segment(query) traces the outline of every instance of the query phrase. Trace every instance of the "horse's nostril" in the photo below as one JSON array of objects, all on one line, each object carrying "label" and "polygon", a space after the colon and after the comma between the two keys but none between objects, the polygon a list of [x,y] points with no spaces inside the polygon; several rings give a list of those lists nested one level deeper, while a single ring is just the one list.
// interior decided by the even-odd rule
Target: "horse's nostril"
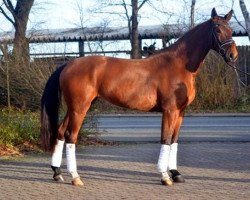
[{"label": "horse's nostril", "polygon": [[235,61],[234,62],[238,59],[238,54],[236,54],[230,53],[229,57],[231,61]]},{"label": "horse's nostril", "polygon": [[236,59],[236,55],[235,57],[233,53],[230,53],[229,56],[230,61],[234,61]]}]

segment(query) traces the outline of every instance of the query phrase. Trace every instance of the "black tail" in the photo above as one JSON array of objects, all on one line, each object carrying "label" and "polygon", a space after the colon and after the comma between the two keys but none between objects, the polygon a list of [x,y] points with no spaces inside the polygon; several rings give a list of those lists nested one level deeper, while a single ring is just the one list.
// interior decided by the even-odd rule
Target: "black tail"
[{"label": "black tail", "polygon": [[61,95],[59,82],[59,78],[62,71],[66,65],[65,63],[64,65],[60,66],[51,76],[47,82],[44,91],[41,101],[41,142],[42,146],[45,151],[53,151],[54,149],[58,133],[58,126],[59,108],[61,101]]}]

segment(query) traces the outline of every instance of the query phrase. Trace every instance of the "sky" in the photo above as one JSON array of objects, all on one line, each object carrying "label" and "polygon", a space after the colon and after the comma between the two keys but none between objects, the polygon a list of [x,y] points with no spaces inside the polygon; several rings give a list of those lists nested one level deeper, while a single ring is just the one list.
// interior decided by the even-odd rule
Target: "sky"
[{"label": "sky", "polygon": [[[80,22],[79,18],[80,12],[77,4],[82,6],[82,10],[85,26],[94,26],[99,24],[104,19],[110,19],[110,26],[121,26],[122,18],[117,15],[94,13],[94,9],[98,3],[105,1],[103,0],[52,0],[35,0],[35,2],[31,12],[29,23],[29,28],[69,28],[79,26]],[[165,23],[174,23],[188,21],[190,9],[190,0],[150,0],[155,8],[152,8],[149,4],[145,4],[139,12],[140,18],[139,25],[153,25]],[[243,17],[239,7],[239,0],[196,0],[195,17],[198,22],[209,18],[212,9],[214,6],[219,14],[225,14],[232,8],[233,8],[238,19],[243,21]],[[1,26],[0,30],[6,29],[9,30],[13,28],[1,15],[0,17]],[[120,6],[114,7],[110,6],[105,10],[111,12],[124,12],[124,9]],[[249,0],[245,0],[248,10],[250,13],[250,4]],[[166,15],[156,11],[157,10],[168,13]],[[126,1],[130,3],[130,0]]]},{"label": "sky", "polygon": [[[92,26],[99,26],[104,22],[108,24],[108,26],[126,26],[127,24],[126,20],[124,20],[124,15],[120,15],[114,14],[115,12],[124,13],[124,9],[120,6],[109,6],[105,9],[101,10],[109,13],[107,14],[101,14],[96,11],[97,4],[105,0],[35,0],[35,3],[32,9],[28,25],[28,29],[48,29],[69,28],[73,28],[81,26],[81,22],[83,22],[83,26],[91,27]],[[190,0],[149,0],[154,5],[145,4],[139,12],[139,25],[157,25],[165,23],[189,23]],[[210,18],[212,8],[215,7],[218,14],[227,14],[232,7],[239,21],[244,21],[239,5],[239,0],[197,0],[195,8],[195,19],[197,23],[204,21]],[[14,29],[8,21],[0,15],[0,22],[1,24],[0,31],[9,31]],[[235,38],[237,45],[243,45],[250,44],[248,39]],[[250,12],[250,5],[249,0],[245,0],[248,11]],[[80,15],[84,19],[80,21]],[[130,0],[126,1],[130,3]]]}]

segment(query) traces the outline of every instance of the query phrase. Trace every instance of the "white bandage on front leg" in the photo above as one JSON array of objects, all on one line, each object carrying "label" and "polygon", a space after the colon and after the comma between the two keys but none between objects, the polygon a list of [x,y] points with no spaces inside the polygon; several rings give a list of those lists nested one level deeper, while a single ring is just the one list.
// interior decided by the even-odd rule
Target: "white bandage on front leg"
[{"label": "white bandage on front leg", "polygon": [[162,173],[167,171],[168,167],[169,156],[170,150],[170,145],[168,145],[162,144],[161,146],[158,162],[157,167],[159,172]]},{"label": "white bandage on front leg", "polygon": [[169,160],[168,169],[170,170],[174,169],[177,170],[177,155],[178,147],[178,143],[174,143],[170,145],[170,149]]},{"label": "white bandage on front leg", "polygon": [[64,141],[60,140],[57,139],[54,151],[52,155],[51,164],[51,166],[55,167],[59,167],[61,166],[62,158],[63,149],[64,145]]},{"label": "white bandage on front leg", "polygon": [[72,176],[73,179],[78,178],[76,177],[80,177],[79,176],[77,172],[76,160],[75,151],[75,144],[73,144],[67,143],[66,146],[66,155],[67,165],[67,169]]}]

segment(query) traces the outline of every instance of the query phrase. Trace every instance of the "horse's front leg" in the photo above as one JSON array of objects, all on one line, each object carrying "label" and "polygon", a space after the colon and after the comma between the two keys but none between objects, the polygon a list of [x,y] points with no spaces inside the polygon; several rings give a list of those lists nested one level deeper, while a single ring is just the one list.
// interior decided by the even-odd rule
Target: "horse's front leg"
[{"label": "horse's front leg", "polygon": [[173,181],[177,183],[181,183],[185,182],[185,180],[182,175],[181,175],[177,169],[177,159],[178,145],[179,131],[183,120],[184,114],[184,112],[182,112],[180,113],[175,125],[174,132],[173,134],[171,143],[170,148],[169,160],[168,167],[168,171]]},{"label": "horse's front leg", "polygon": [[161,148],[157,165],[158,169],[162,176],[162,180],[161,181],[163,185],[172,185],[173,183],[171,177],[175,182],[176,180],[171,172],[176,172],[171,170],[177,170],[177,150],[178,144],[177,142],[179,129],[182,121],[182,114],[180,117],[180,112],[177,110],[164,110],[162,120],[161,141]]}]

